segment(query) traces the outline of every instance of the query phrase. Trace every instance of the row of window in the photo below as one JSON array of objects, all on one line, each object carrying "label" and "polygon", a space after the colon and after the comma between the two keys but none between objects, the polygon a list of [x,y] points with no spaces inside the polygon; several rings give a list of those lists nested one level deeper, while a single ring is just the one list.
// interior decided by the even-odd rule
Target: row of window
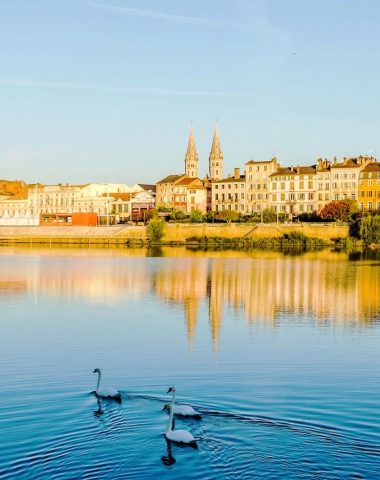
[{"label": "row of window", "polygon": [[[272,183],[272,190],[278,190],[276,189],[284,190],[291,189],[289,190],[294,190],[296,186],[295,181],[290,181],[289,188],[285,182],[277,183]],[[302,190],[306,188],[306,184],[304,181],[300,181],[297,190],[299,189]],[[314,182],[312,181],[308,181],[307,184],[307,189],[314,189]]]},{"label": "row of window", "polygon": [[376,191],[369,190],[371,191],[360,191],[359,194],[360,197],[373,197],[380,198],[380,190]]},{"label": "row of window", "polygon": [[[225,184],[221,183],[222,184],[215,184],[214,187],[216,190],[221,189],[226,189],[224,188],[231,189],[232,189],[232,183]],[[245,186],[246,185],[242,182],[240,183],[235,183],[233,184],[235,189],[238,189],[239,187],[243,189]]]}]

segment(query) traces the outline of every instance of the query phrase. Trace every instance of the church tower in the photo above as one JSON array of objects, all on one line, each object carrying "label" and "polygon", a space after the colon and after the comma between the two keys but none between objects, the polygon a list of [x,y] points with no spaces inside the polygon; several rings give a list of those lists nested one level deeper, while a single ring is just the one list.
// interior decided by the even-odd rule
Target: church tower
[{"label": "church tower", "polygon": [[191,127],[190,131],[187,150],[185,158],[185,174],[193,178],[199,177],[198,176],[199,160],[195,145],[194,133]]},{"label": "church tower", "polygon": [[223,178],[223,154],[221,150],[219,139],[219,135],[217,127],[215,127],[212,145],[211,151],[209,157],[209,174],[211,179],[215,180],[219,180]]}]

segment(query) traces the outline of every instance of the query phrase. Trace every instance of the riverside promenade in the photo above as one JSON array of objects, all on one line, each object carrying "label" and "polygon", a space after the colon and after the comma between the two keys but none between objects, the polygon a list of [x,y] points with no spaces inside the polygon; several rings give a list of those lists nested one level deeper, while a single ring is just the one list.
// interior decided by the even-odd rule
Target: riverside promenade
[{"label": "riverside promenade", "polygon": [[[67,246],[73,245],[104,246],[110,245],[115,246],[122,246],[130,244],[145,244],[148,240],[147,229],[143,226],[123,226],[69,227],[64,226],[40,227],[25,227],[21,226],[13,227],[0,227],[0,245],[6,245],[23,244],[36,245],[40,244],[49,245],[63,244]],[[194,237],[248,238],[264,238],[279,237],[292,231],[300,231],[309,237],[319,238],[328,241],[338,238],[346,238],[348,234],[348,226],[333,223],[329,224],[308,224],[304,223],[284,224],[204,224],[170,224],[165,224],[165,231],[163,243],[185,243],[187,238]]]}]

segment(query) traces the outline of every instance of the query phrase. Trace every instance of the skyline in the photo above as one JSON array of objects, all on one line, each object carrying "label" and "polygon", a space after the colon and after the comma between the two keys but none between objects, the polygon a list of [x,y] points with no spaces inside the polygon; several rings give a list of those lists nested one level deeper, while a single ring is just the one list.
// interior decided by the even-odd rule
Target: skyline
[{"label": "skyline", "polygon": [[0,22],[4,45],[0,75],[2,106],[0,157],[3,178],[50,183],[91,181],[156,182],[166,174],[183,171],[189,128],[192,123],[200,164],[200,177],[206,174],[214,127],[217,118],[226,174],[253,158],[259,161],[277,156],[283,165],[315,163],[318,157],[379,155],[377,103],[380,97],[376,86],[380,68],[375,62],[377,46],[376,27],[380,6],[369,0],[358,5],[353,1],[333,5],[324,0],[314,5],[295,0],[284,3],[277,1],[215,1],[204,4],[198,0],[180,5],[171,0],[151,2],[72,0],[36,0],[32,5],[25,0],[5,0],[0,6]]}]

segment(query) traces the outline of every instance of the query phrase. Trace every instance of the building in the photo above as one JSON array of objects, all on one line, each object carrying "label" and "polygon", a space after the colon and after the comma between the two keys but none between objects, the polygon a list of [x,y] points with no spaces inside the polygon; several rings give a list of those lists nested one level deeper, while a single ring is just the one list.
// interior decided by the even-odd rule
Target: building
[{"label": "building", "polygon": [[310,213],[316,210],[316,170],[315,166],[298,166],[296,167],[290,167],[278,168],[277,171],[270,175],[271,181],[271,205],[275,208],[278,213],[287,213],[290,219],[295,215],[303,213]]},{"label": "building", "polygon": [[245,188],[246,198],[246,213],[259,212],[271,207],[270,189],[271,185],[270,175],[275,172],[279,167],[278,159],[274,158],[268,161],[259,161],[251,160],[245,164],[245,180],[246,184]]},{"label": "building", "polygon": [[240,168],[234,168],[234,175],[220,180],[214,180],[212,183],[212,210],[218,212],[226,210],[232,210],[244,214],[245,210],[245,188],[246,184],[245,175],[240,175]]},{"label": "building", "polygon": [[358,200],[359,180],[360,172],[365,168],[367,164],[375,161],[374,157],[368,157],[361,156],[354,158],[344,158],[342,162],[337,162],[336,157],[331,166],[331,201],[351,199],[357,202]]},{"label": "building", "polygon": [[[157,208],[165,208],[179,210],[187,214],[195,210],[205,213],[211,208],[211,182],[210,178],[201,179],[198,177],[199,169],[199,160],[196,148],[193,129],[191,128],[189,136],[187,149],[185,157],[185,174],[169,175],[156,183],[156,202]],[[210,171],[215,168],[218,173],[221,172],[223,156],[220,147],[217,129],[215,129],[213,143],[210,154]]]},{"label": "building", "polygon": [[331,202],[331,162],[326,159],[318,159],[316,167],[316,209],[318,212],[322,210],[327,203]]},{"label": "building", "polygon": [[[157,208],[163,207],[166,208],[176,208],[176,203],[175,198],[174,187],[177,182],[185,178],[190,178],[184,174],[177,174],[175,175],[169,175],[156,183],[156,204]],[[177,191],[176,199],[178,202],[178,193]],[[186,200],[182,201],[185,205]]]},{"label": "building", "polygon": [[359,197],[358,200],[360,209],[365,211],[380,210],[380,163],[373,162],[367,164],[361,171],[359,175],[359,180],[358,193]]}]

